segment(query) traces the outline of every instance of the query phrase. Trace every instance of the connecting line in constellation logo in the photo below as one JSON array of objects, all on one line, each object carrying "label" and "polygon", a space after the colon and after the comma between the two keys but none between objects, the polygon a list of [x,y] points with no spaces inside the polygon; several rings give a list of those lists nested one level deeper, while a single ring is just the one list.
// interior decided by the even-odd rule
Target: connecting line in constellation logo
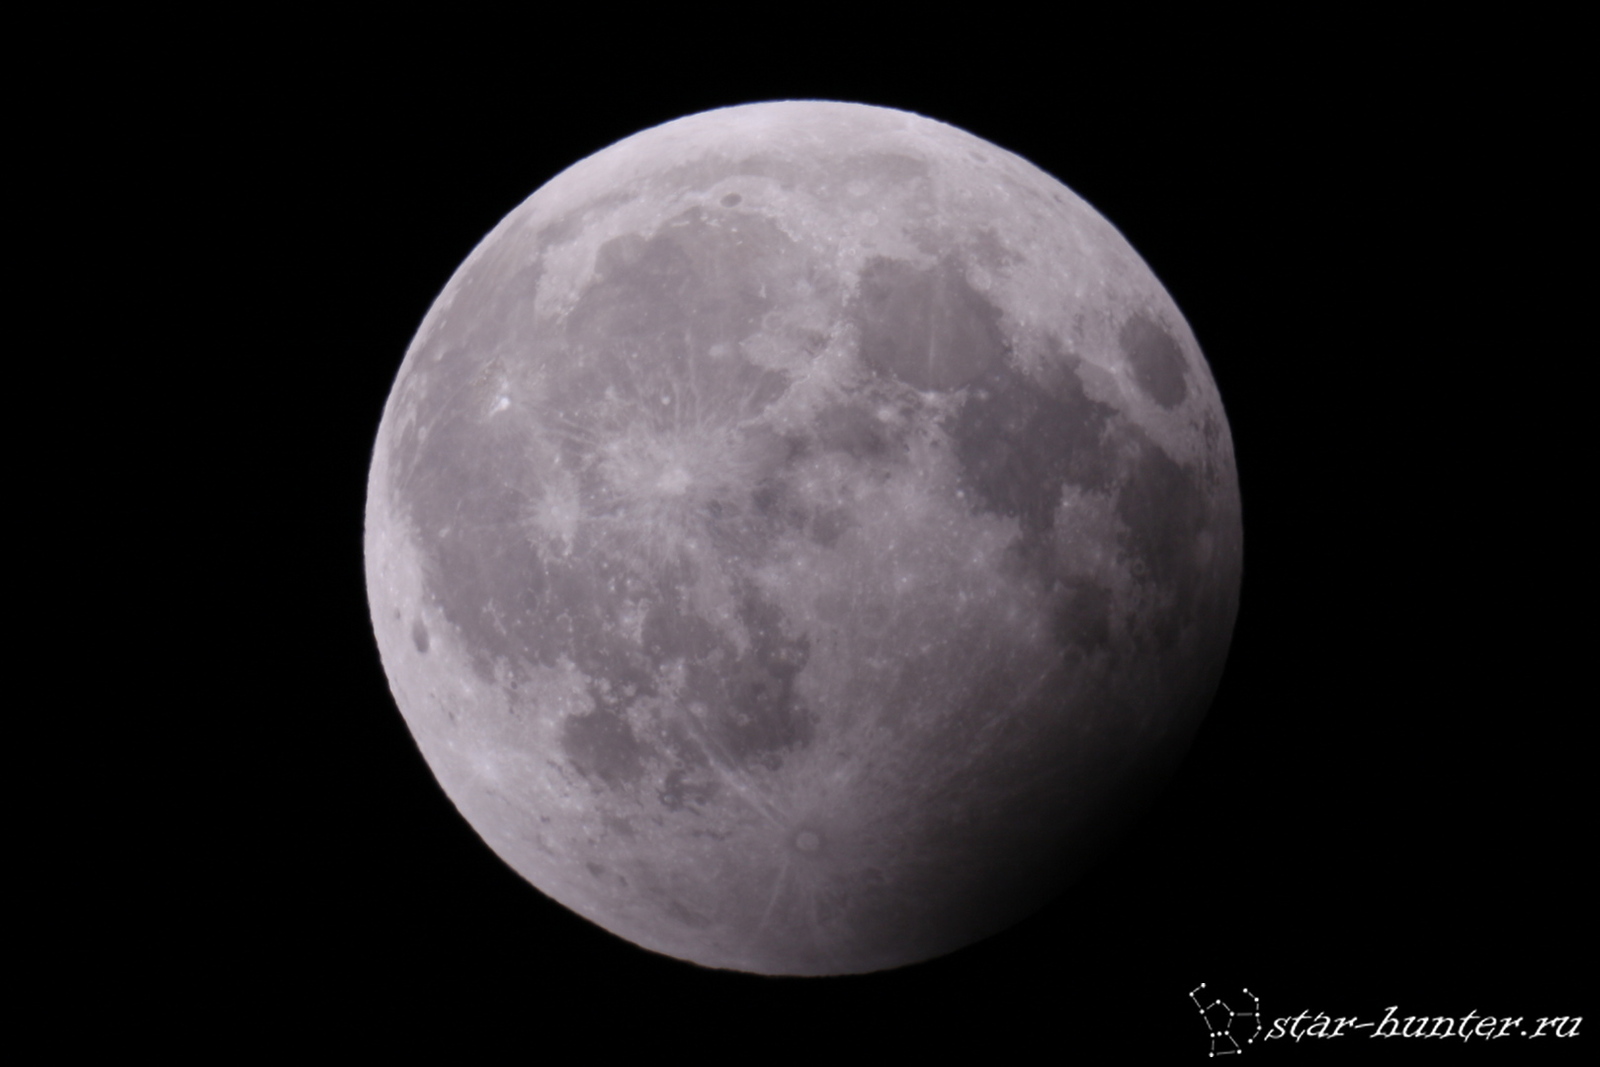
[{"label": "connecting line in constellation logo", "polygon": [[1245,1038],[1245,1045],[1252,1044],[1261,1031],[1259,1015],[1260,1000],[1248,988],[1241,991],[1253,1001],[1248,1011],[1236,1011],[1219,997],[1203,1004],[1199,995],[1207,984],[1203,982],[1189,994],[1207,1027],[1210,1044],[1209,1057],[1241,1053],[1243,1049],[1234,1030],[1236,1023],[1243,1029],[1253,1024],[1253,1029]]}]

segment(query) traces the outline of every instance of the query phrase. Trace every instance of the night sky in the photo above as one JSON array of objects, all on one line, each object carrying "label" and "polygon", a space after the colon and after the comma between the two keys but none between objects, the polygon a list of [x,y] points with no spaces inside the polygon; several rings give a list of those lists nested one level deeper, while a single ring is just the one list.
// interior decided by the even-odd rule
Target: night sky
[{"label": "night sky", "polygon": [[[156,323],[177,338],[166,374],[220,384],[229,401],[150,432],[185,463],[204,502],[170,522],[194,536],[183,616],[202,673],[171,695],[198,759],[179,759],[164,836],[183,874],[160,892],[163,936],[141,926],[127,943],[172,965],[171,993],[237,1035],[333,1034],[373,1048],[438,1032],[463,1049],[508,1039],[542,1060],[569,1034],[592,1060],[648,1050],[762,1059],[789,1050],[1105,1062],[1116,1052],[1198,1063],[1209,1046],[1189,990],[1251,988],[1268,1019],[1308,1010],[1340,1015],[1585,1015],[1593,993],[1574,978],[1594,955],[1578,864],[1595,839],[1579,789],[1588,617],[1580,502],[1577,366],[1594,344],[1560,283],[1583,244],[1567,218],[1574,98],[1536,56],[1543,33],[1441,39],[1418,28],[1285,38],[1277,55],[1247,50],[1224,28],[1194,27],[1146,44],[1084,34],[1047,48],[1037,26],[957,27],[926,37],[868,28],[723,29],[778,49],[747,55],[659,26],[626,26],[632,45],[602,54],[558,37],[483,22],[434,41],[427,25],[407,26],[406,43],[268,28],[277,59],[200,58],[146,70],[138,103],[108,97],[112,128],[171,176],[149,207],[190,254]],[[483,846],[432,780],[389,694],[367,617],[360,544],[366,470],[383,403],[413,331],[456,266],[503,215],[563,167],[637,130],[714,106],[800,96],[910,109],[972,131],[1051,172],[1117,225],[1167,287],[1201,342],[1232,422],[1244,508],[1245,572],[1241,611],[1220,692],[1186,762],[1150,811],[1089,876],[1029,922],[952,956],[894,972],[841,979],[773,979],[704,970],[634,948],[547,901]],[[1253,1047],[1244,1059],[1418,1058],[1420,1043],[1356,1039]],[[1496,1063],[1573,1059],[1592,1038],[1468,1046]],[[140,985],[133,977],[86,988],[91,1002]]]}]

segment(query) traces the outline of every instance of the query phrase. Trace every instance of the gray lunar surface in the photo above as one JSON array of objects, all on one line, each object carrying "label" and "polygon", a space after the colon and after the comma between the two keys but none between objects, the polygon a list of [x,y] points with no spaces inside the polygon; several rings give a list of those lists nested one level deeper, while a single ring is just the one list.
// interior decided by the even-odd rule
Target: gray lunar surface
[{"label": "gray lunar surface", "polygon": [[456,272],[419,328],[388,399],[371,464],[366,517],[367,578],[374,628],[395,698],[425,758],[464,817],[504,860],[550,897],[637,945],[705,965],[774,974],[837,974],[890,968],[952,951],[1017,921],[1061,888],[1186,748],[1220,678],[1237,607],[1243,537],[1231,438],[1216,388],[1189,327],[1152,272],[1108,222],[1048,174],[973,135],[913,114],[852,104],[787,101],[710,111],[642,132],[570,167],[509,214]]}]

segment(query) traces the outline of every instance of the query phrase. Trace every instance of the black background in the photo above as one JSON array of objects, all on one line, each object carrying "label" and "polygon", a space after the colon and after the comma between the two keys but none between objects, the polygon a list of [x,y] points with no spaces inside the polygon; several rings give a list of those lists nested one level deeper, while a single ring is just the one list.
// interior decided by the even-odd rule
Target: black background
[{"label": "black background", "polygon": [[[1320,1010],[1375,1020],[1392,1003],[1404,1014],[1574,1015],[1591,1011],[1593,935],[1578,861],[1594,844],[1580,789],[1588,639],[1579,368],[1593,359],[1587,306],[1562,292],[1577,248],[1570,195],[1581,112],[1553,46],[1560,28],[1158,26],[1066,31],[1001,17],[935,30],[819,20],[786,27],[706,12],[562,31],[519,24],[240,27],[209,48],[138,68],[136,96],[105,103],[132,165],[158,171],[143,218],[175,255],[157,283],[177,294],[140,328],[172,343],[164,371],[178,393],[222,398],[152,417],[147,439],[183,473],[172,519],[194,554],[178,561],[194,667],[168,688],[188,753],[167,816],[178,874],[158,877],[162,917],[126,942],[169,975],[141,1017],[186,1033],[194,1016],[249,1039],[390,1044],[440,1036],[460,1050],[511,1041],[530,1060],[578,1042],[578,1054],[736,1057],[874,1053],[1198,1062],[1208,1047],[1189,990],[1255,990],[1268,1017]],[[414,330],[456,266],[499,219],[561,168],[637,130],[711,107],[775,98],[834,98],[908,109],[957,125],[1033,161],[1083,196],[1125,234],[1178,301],[1210,361],[1232,425],[1246,513],[1243,603],[1224,682],[1188,760],[1153,808],[1092,873],[1047,910],[994,939],[939,960],[878,975],[799,981],[709,971],[636,949],[550,903],[489,853],[434,783],[390,697],[366,614],[360,542],[366,471],[384,400]],[[1344,1041],[1253,1047],[1246,1058],[1417,1060],[1440,1043]],[[1479,1048],[1497,1063],[1571,1058],[1583,1040]],[[93,997],[144,996],[121,978]]]}]

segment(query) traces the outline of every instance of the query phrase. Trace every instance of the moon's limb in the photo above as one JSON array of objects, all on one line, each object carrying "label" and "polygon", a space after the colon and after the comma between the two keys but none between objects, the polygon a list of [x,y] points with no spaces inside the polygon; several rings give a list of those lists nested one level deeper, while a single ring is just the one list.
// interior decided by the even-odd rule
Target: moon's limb
[{"label": "moon's limb", "polygon": [[1144,781],[1175,760],[1204,711],[1222,666],[1237,605],[1241,547],[1237,479],[1221,401],[1191,332],[1157,280],[1106,221],[1047,174],[968,134],[910,114],[854,105],[788,102],[721,110],[646,131],[568,169],[505,218],[452,278],[413,341],[383,415],[368,488],[367,567],[375,629],[398,704],[447,793],[496,851],[548,895],[640,945],[705,964],[776,974],[876,970],[941,954],[1011,923],[1057,888]]}]

